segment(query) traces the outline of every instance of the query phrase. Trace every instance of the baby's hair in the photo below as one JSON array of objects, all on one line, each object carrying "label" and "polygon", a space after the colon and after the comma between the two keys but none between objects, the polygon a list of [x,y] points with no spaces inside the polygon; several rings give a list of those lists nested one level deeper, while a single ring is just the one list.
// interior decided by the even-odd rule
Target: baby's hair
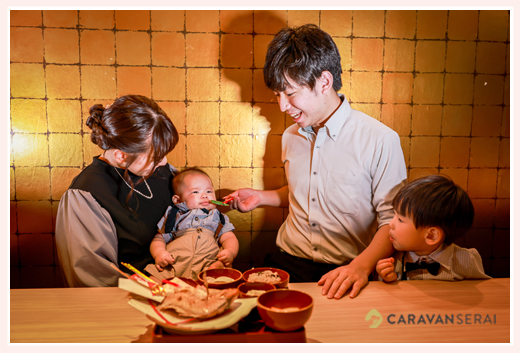
[{"label": "baby's hair", "polygon": [[398,214],[411,218],[416,228],[431,227],[440,227],[445,234],[445,238],[444,242],[448,245],[452,244],[457,238],[463,235],[471,228],[474,217],[474,208],[470,198],[466,192],[452,181],[449,177],[437,174],[424,177],[414,180],[402,188],[396,195],[393,200],[393,207]]},{"label": "baby's hair", "polygon": [[183,183],[184,178],[189,175],[196,174],[205,175],[211,181],[210,177],[206,172],[201,169],[197,167],[192,167],[184,170],[175,174],[175,175],[172,182],[173,184],[174,192],[177,193],[178,188],[179,190],[179,185]]}]

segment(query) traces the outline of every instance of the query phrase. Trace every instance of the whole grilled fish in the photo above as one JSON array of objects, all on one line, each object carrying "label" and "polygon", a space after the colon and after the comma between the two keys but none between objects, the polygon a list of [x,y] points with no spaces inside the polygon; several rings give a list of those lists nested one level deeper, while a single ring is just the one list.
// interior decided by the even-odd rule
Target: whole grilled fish
[{"label": "whole grilled fish", "polygon": [[221,290],[211,288],[206,293],[206,288],[202,286],[194,287],[189,286],[178,289],[167,295],[163,301],[158,307],[161,310],[175,310],[180,316],[204,319],[219,315],[229,308],[234,300],[238,297],[238,289],[232,288]]}]

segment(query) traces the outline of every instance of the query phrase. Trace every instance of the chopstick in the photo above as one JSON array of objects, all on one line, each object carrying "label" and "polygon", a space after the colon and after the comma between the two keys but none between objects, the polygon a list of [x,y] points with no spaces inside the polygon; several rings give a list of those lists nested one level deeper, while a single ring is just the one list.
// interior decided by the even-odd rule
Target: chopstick
[{"label": "chopstick", "polygon": [[207,279],[207,271],[204,271],[203,274],[203,280],[206,291],[206,296],[205,300],[206,302],[206,306],[207,306],[209,294],[209,287]]},{"label": "chopstick", "polygon": [[126,273],[120,270],[115,264],[111,263],[111,267],[115,269],[117,271],[122,275],[127,278],[131,278],[129,277],[131,276]]},{"label": "chopstick", "polygon": [[131,265],[130,264],[121,262],[122,266],[123,265],[132,271],[137,275],[143,279],[148,282],[157,283],[157,282],[148,277]]},{"label": "chopstick", "polygon": [[140,278],[146,282],[154,295],[157,294],[164,294],[165,292],[164,288],[162,287],[160,283],[158,283],[147,276],[145,275],[130,264],[121,262],[122,266],[123,265],[132,271]]}]

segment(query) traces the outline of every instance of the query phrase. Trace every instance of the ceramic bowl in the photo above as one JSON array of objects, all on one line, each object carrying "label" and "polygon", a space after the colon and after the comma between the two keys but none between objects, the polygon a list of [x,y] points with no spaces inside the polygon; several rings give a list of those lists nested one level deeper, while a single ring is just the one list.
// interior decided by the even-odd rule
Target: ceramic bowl
[{"label": "ceramic bowl", "polygon": [[302,327],[308,320],[312,314],[313,306],[313,300],[311,296],[304,292],[288,289],[278,289],[273,291],[269,291],[260,295],[257,300],[257,310],[265,325],[275,330],[282,331],[293,331]]},{"label": "ceramic bowl", "polygon": [[[251,290],[262,291],[266,292],[271,290],[275,290],[276,288],[274,285],[266,283],[256,282],[244,282],[238,286],[239,293],[239,297],[242,298],[248,298],[257,297],[261,294],[263,294],[264,293],[256,294],[251,294]],[[246,294],[249,292],[250,294]]]},{"label": "ceramic bowl", "polygon": [[243,277],[244,281],[249,282],[254,282],[249,279],[249,278],[251,274],[269,270],[278,274],[280,278],[280,282],[276,283],[271,283],[274,284],[276,288],[284,288],[288,286],[290,277],[288,273],[285,271],[280,269],[267,267],[258,267],[260,268],[255,268],[248,270],[244,272]]},{"label": "ceramic bowl", "polygon": [[[182,277],[176,277],[181,280],[187,284],[193,287],[197,287],[199,284],[198,282],[190,278]],[[173,279],[174,278],[170,278],[168,279],[163,281],[164,284],[164,281],[172,281]]]},{"label": "ceramic bowl", "polygon": [[[236,269],[228,268],[222,269],[210,269],[203,271],[198,274],[199,283],[202,284],[204,283],[203,278],[204,273],[206,273],[208,281],[208,287],[211,288],[221,289],[232,288],[236,288],[242,281],[242,273]],[[220,277],[225,277],[230,278],[233,280],[229,282],[213,282]]]}]

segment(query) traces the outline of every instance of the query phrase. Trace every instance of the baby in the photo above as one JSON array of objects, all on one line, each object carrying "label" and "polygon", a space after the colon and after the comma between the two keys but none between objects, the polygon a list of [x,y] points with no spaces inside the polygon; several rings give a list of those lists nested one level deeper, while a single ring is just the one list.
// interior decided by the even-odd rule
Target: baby
[{"label": "baby", "polygon": [[465,191],[455,184],[448,178],[441,175],[431,175],[413,181],[401,189],[393,199],[393,206],[396,214],[390,223],[390,239],[396,251],[391,258],[379,260],[376,266],[376,270],[381,280],[388,282],[399,280],[433,279],[438,280],[485,279],[492,278],[484,273],[481,257],[476,249],[462,248],[452,243],[458,238],[464,235],[471,227],[474,216],[474,210],[471,200]]},{"label": "baby", "polygon": [[[203,171],[197,168],[189,168],[175,175],[173,182],[173,186],[175,194],[172,199],[174,206],[167,209],[165,214],[158,224],[159,231],[151,242],[150,249],[151,254],[155,260],[155,264],[150,264],[144,269],[160,280],[173,277],[186,277],[196,279],[199,272],[209,268],[223,268],[230,265],[238,253],[239,243],[233,232],[235,228],[227,216],[219,212],[211,201],[215,199],[215,193],[210,177]],[[216,233],[221,224],[221,230]]]}]

